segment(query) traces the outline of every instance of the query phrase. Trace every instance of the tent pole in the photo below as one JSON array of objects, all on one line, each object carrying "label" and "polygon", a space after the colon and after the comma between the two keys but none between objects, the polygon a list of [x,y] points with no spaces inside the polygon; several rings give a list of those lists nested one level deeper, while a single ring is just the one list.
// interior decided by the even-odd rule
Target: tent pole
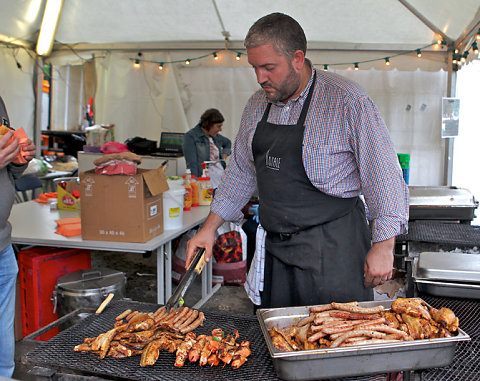
[{"label": "tent pole", "polygon": [[[454,145],[454,138],[445,138],[445,146],[444,169],[444,185],[451,186],[452,184],[453,165]],[[447,84],[447,97],[455,97],[456,93],[456,85],[457,77],[456,64],[453,64],[452,60],[452,56],[453,52],[449,51],[448,56],[448,61],[447,65],[448,69]]]},{"label": "tent pole", "polygon": [[407,1],[405,0],[397,0],[404,6],[415,16],[431,30],[438,35],[440,35],[444,41],[448,44],[452,43],[453,41],[440,29],[436,26],[422,14]]},{"label": "tent pole", "polygon": [[41,149],[42,139],[41,141],[42,120],[43,80],[43,60],[41,56],[37,56],[36,61],[34,75],[35,102],[34,128],[33,135],[33,142],[36,147],[36,157],[40,159],[41,153]]}]

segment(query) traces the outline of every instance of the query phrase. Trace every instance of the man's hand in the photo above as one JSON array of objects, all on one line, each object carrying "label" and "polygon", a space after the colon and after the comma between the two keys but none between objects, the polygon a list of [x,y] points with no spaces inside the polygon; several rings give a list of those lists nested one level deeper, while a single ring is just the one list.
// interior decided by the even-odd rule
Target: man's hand
[{"label": "man's hand", "polygon": [[195,253],[198,248],[205,248],[205,252],[204,257],[206,262],[209,262],[211,258],[213,245],[215,240],[215,233],[218,227],[224,222],[222,218],[212,212],[210,212],[203,226],[199,231],[193,238],[189,240],[187,244],[186,261],[186,268],[188,268],[193,258]]},{"label": "man's hand", "polygon": [[364,283],[365,287],[371,287],[373,288],[384,283],[392,277],[393,265],[393,254],[395,238],[393,237],[384,241],[374,243],[366,256],[364,268]]},{"label": "man's hand", "polygon": [[[22,150],[25,154],[23,156],[24,159],[28,162],[32,160],[35,156],[36,152],[36,148],[35,146],[29,138],[26,145],[22,145]],[[24,163],[20,163],[16,158],[12,162],[16,164],[22,164]]]},{"label": "man's hand", "polygon": [[13,133],[11,131],[0,137],[0,168],[3,168],[12,162],[16,157],[20,150],[20,146],[19,143],[18,138],[13,140],[9,145],[7,145],[8,141],[12,138]]}]

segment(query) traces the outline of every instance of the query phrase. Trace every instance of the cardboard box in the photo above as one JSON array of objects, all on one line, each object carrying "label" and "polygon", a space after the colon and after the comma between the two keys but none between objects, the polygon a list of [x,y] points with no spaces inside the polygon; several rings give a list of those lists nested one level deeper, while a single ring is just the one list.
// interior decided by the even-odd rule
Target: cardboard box
[{"label": "cardboard box", "polygon": [[159,167],[153,170],[138,169],[137,175],[103,175],[95,174],[93,170],[80,173],[80,186],[82,238],[90,240],[134,242],[146,242],[163,232],[163,192],[167,191],[169,187],[162,169]]}]

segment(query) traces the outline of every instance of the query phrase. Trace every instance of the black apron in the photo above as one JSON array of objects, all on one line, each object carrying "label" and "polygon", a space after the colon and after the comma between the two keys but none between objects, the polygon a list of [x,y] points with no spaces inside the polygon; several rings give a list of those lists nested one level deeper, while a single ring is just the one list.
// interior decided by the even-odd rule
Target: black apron
[{"label": "black apron", "polygon": [[339,198],[325,194],[312,185],[303,167],[302,152],[305,119],[308,111],[315,83],[316,74],[296,125],[277,125],[267,122],[271,102],[267,106],[262,119],[258,124],[252,144],[259,196],[259,221],[267,232],[265,260],[264,289],[261,295],[261,308],[319,304],[335,301],[340,302],[373,300],[373,290],[364,286],[364,261],[371,244],[369,228],[367,224],[363,202],[358,197],[350,198]]}]

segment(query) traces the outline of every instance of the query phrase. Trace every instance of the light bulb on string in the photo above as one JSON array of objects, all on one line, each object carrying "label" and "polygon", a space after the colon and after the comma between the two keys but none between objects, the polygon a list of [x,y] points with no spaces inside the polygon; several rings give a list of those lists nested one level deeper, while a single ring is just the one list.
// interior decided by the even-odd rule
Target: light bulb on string
[{"label": "light bulb on string", "polygon": [[163,63],[159,63],[158,65],[158,69],[161,70],[163,70]]},{"label": "light bulb on string", "polygon": [[468,56],[469,52],[468,54],[468,51],[465,51],[461,58],[461,62],[463,63],[467,61],[466,60]]},{"label": "light bulb on string", "polygon": [[385,63],[388,67],[390,64],[390,62],[389,57],[386,57],[385,59]]},{"label": "light bulb on string", "polygon": [[457,55],[455,52],[452,56],[452,62],[453,64],[457,64],[458,60],[457,62]]},{"label": "light bulb on string", "polygon": [[242,53],[238,52],[235,59],[238,61],[240,61],[241,55],[241,54]]},{"label": "light bulb on string", "polygon": [[357,70],[358,72],[359,68],[358,63],[354,63],[354,70]]},{"label": "light bulb on string", "polygon": [[328,65],[326,64],[324,64],[324,69],[322,70],[327,71],[328,71]]},{"label": "light bulb on string", "polygon": [[185,64],[188,65],[189,65],[191,61],[189,60],[191,59],[187,59],[186,61],[185,59]]},{"label": "light bulb on string", "polygon": [[422,55],[421,50],[419,49],[417,49],[416,53],[417,51],[417,57],[421,57]]},{"label": "light bulb on string", "polygon": [[480,40],[480,28],[477,32],[476,37],[477,40]]},{"label": "light bulb on string", "polygon": [[137,69],[141,67],[140,61],[137,59],[135,59],[133,65],[134,68]]},{"label": "light bulb on string", "polygon": [[443,39],[439,39],[438,38],[437,43],[439,46],[443,44]]},{"label": "light bulb on string", "polygon": [[459,53],[459,50],[457,49],[455,49],[454,53],[457,54]]},{"label": "light bulb on string", "polygon": [[479,53],[478,46],[476,41],[474,41],[472,45],[472,49],[474,54],[478,54]]},{"label": "light bulb on string", "polygon": [[214,58],[214,60],[218,61],[219,58],[216,52],[213,52],[212,54]]}]

